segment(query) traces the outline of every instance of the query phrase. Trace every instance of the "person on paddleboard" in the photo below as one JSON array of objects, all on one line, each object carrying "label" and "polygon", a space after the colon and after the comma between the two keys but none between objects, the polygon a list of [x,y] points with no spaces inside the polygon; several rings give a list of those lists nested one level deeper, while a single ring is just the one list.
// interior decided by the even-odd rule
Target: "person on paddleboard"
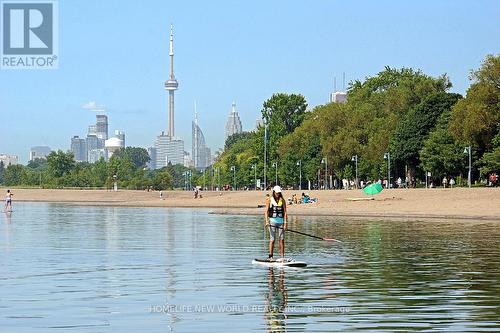
[{"label": "person on paddleboard", "polygon": [[13,193],[9,190],[7,190],[7,194],[6,195],[4,211],[6,211],[7,212],[12,210],[12,199]]},{"label": "person on paddleboard", "polygon": [[274,186],[270,200],[266,201],[265,220],[265,226],[269,228],[270,237],[269,248],[269,260],[273,260],[274,243],[277,236],[279,242],[279,254],[282,258],[284,255],[284,232],[287,228],[287,219],[286,204],[283,196],[281,186]]}]

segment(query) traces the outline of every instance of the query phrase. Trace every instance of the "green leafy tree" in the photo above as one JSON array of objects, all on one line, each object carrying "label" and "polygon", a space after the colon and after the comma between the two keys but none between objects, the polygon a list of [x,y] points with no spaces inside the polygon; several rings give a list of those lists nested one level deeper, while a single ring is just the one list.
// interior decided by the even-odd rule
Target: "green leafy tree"
[{"label": "green leafy tree", "polygon": [[458,175],[465,169],[465,156],[463,152],[464,148],[461,144],[457,143],[447,128],[450,116],[451,116],[449,111],[443,113],[439,120],[435,130],[431,132],[431,133],[424,143],[424,146],[421,152],[420,157],[423,170],[430,171],[433,177],[440,177]]},{"label": "green leafy tree", "polygon": [[475,146],[480,156],[485,152],[492,149],[492,139],[498,133],[500,120],[500,55],[488,55],[483,62],[480,69],[472,72],[471,79],[473,82],[467,91],[466,97],[458,102],[453,109],[449,128],[455,139],[461,142]]},{"label": "green leafy tree", "polygon": [[480,171],[481,175],[487,177],[491,173],[500,173],[500,124],[498,124],[499,129],[496,135],[492,141],[493,151],[485,153],[479,162],[479,165],[481,165]]},{"label": "green leafy tree", "polygon": [[15,165],[10,165],[5,169],[4,178],[5,185],[10,186],[12,186],[21,185],[22,183],[23,176],[25,172],[25,168],[23,165],[17,164]]},{"label": "green leafy tree", "polygon": [[29,161],[27,165],[28,168],[38,170],[43,170],[47,169],[48,166],[47,161],[45,158],[36,158],[34,159]]},{"label": "green leafy tree", "polygon": [[170,189],[172,186],[172,177],[168,171],[168,170],[164,169],[155,173],[153,180],[153,185],[155,190],[161,190]]},{"label": "green leafy tree", "polygon": [[268,131],[267,129],[268,155],[270,164],[279,159],[276,153],[276,151],[283,137],[293,132],[301,124],[304,119],[307,106],[307,103],[305,99],[302,95],[293,94],[277,93],[263,103],[263,108],[261,111],[262,117],[267,125]]},{"label": "green leafy tree", "polygon": [[129,158],[130,160],[136,168],[145,168],[150,159],[149,155],[146,149],[138,147],[125,147],[127,148],[122,148],[113,154],[116,158]]},{"label": "green leafy tree", "polygon": [[416,168],[420,164],[419,155],[425,140],[432,129],[436,126],[436,122],[444,111],[449,111],[454,104],[462,97],[458,94],[455,94],[442,92],[438,92],[430,95],[417,106],[408,112],[404,118],[397,126],[390,142],[390,149],[392,160],[409,166],[412,177]]},{"label": "green leafy tree", "polygon": [[252,132],[243,132],[239,133],[235,133],[231,135],[227,138],[225,142],[224,149],[230,149],[233,145],[239,141],[247,139],[254,135]]},{"label": "green leafy tree", "polygon": [[58,178],[65,176],[63,175],[69,174],[76,164],[73,153],[71,152],[66,153],[61,150],[56,151],[58,152],[52,151],[47,157],[47,162],[49,174],[53,177]]}]

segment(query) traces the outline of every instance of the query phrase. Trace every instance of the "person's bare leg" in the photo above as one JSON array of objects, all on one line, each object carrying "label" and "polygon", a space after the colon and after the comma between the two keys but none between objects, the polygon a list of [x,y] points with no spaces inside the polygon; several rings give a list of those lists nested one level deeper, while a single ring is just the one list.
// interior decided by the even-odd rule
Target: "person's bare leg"
[{"label": "person's bare leg", "polygon": [[281,257],[284,257],[284,240],[279,240],[279,252]]},{"label": "person's bare leg", "polygon": [[269,245],[269,255],[272,257],[273,256],[274,242],[273,240],[270,240]]}]

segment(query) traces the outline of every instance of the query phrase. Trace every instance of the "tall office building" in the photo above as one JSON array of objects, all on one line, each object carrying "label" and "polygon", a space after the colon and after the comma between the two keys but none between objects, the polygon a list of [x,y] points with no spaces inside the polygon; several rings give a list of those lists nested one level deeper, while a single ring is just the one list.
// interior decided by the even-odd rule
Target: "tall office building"
[{"label": "tall office building", "polygon": [[78,137],[80,136],[74,136],[71,140],[71,151],[73,152],[75,161],[80,162],[86,162],[87,160],[87,147],[85,139],[81,138]]},{"label": "tall office building", "polygon": [[46,146],[33,146],[35,147],[31,147],[30,151],[29,160],[32,161],[36,159],[37,158],[41,158],[46,159],[48,155],[49,155],[51,151],[50,147]]},{"label": "tall office building", "polygon": [[123,147],[125,147],[125,132],[120,130],[115,130],[114,133],[114,137],[115,137],[123,141]]},{"label": "tall office building", "polygon": [[206,168],[211,165],[211,153],[210,149],[206,145],[204,136],[202,131],[198,124],[198,120],[197,113],[195,113],[195,119],[192,123],[192,158],[194,166],[197,170],[202,170]]},{"label": "tall office building", "polygon": [[96,124],[95,128],[96,134],[99,139],[106,140],[108,139],[108,117],[105,115],[100,114],[96,115]]},{"label": "tall office building", "polygon": [[184,165],[184,143],[181,139],[177,138],[173,138],[167,135],[162,132],[162,134],[158,136],[155,143],[156,157],[155,168],[159,169],[166,166],[170,163],[173,165],[179,164]]},{"label": "tall office building", "polygon": [[147,165],[150,170],[154,170],[157,169],[156,166],[156,158],[157,160],[156,148],[152,147],[150,147],[147,149],[150,160]]},{"label": "tall office building", "polygon": [[346,92],[338,91],[337,92],[331,93],[330,96],[330,103],[334,102],[335,103],[346,103],[347,101],[347,94]]},{"label": "tall office building", "polygon": [[175,137],[174,116],[174,93],[178,88],[178,83],[175,78],[173,66],[174,61],[173,42],[173,28],[171,25],[169,54],[170,60],[170,69],[169,78],[164,85],[169,94],[168,103],[168,130],[166,136],[163,131],[162,134],[158,136],[155,143],[156,155],[156,163],[155,168],[161,168],[169,164],[184,164],[184,143],[182,139]]},{"label": "tall office building", "polygon": [[12,155],[0,154],[0,162],[2,162],[5,168],[6,167],[10,165],[14,165],[18,164],[18,156],[16,155]]},{"label": "tall office building", "polygon": [[228,137],[236,133],[241,133],[242,131],[242,124],[238,113],[236,110],[236,105],[233,101],[232,105],[232,109],[228,117],[225,128],[225,140],[223,141],[226,141]]}]

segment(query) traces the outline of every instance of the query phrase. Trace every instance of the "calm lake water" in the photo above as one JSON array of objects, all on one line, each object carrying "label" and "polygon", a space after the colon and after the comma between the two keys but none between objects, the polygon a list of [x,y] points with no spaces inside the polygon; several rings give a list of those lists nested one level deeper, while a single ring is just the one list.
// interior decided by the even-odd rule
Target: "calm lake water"
[{"label": "calm lake water", "polygon": [[0,216],[0,332],[293,332],[342,332],[360,330],[369,332],[420,331],[491,332],[500,330],[500,224],[492,222],[419,222],[353,221],[330,218],[292,218],[290,228],[327,237],[333,236],[341,240],[342,244],[324,242],[294,234],[287,234],[287,255],[310,263],[306,269],[272,269],[251,265],[251,259],[267,256],[267,241],[260,217],[211,215],[205,210],[146,208],[104,208],[35,203],[14,203],[14,213]]}]

